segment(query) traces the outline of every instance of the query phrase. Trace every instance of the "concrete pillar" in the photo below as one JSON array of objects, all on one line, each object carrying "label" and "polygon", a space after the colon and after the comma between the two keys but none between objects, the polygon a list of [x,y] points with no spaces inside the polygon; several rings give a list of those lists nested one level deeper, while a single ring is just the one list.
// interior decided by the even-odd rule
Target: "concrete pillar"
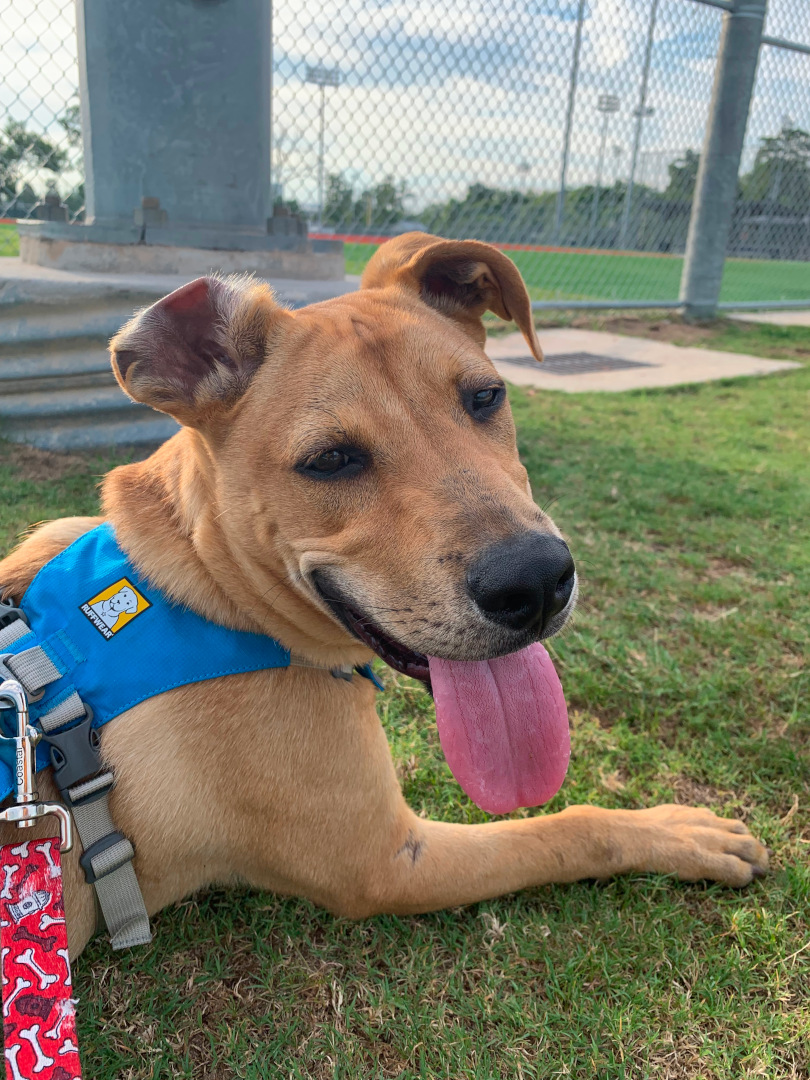
[{"label": "concrete pillar", "polygon": [[708,318],[716,315],[731,221],[735,203],[741,156],[756,74],[767,0],[734,0],[734,8],[724,16],[707,129],[700,161],[690,221],[680,293],[688,318]]},{"label": "concrete pillar", "polygon": [[169,229],[181,225],[266,230],[270,182],[271,0],[138,0],[118,4],[103,0],[77,0],[77,22],[88,223],[131,226],[144,198],[159,199]]},{"label": "concrete pillar", "polygon": [[270,160],[272,63],[271,0],[76,0],[82,127],[86,181],[86,222],[78,225],[49,221],[20,223],[22,260],[63,269],[194,274],[208,269],[247,270],[283,277],[335,278],[344,276],[341,241],[308,241],[306,220],[283,212],[274,214],[270,194]]}]

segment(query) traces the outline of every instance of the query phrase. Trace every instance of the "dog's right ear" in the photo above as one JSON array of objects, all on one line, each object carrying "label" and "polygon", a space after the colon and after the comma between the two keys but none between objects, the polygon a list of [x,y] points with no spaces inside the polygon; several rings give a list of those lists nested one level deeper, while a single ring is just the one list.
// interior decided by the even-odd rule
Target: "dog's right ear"
[{"label": "dog's right ear", "polygon": [[276,304],[268,286],[248,280],[203,277],[191,282],[136,315],[111,341],[110,348],[113,371],[122,388],[131,398],[171,415],[185,425],[201,426],[239,398],[266,356],[269,336],[291,315]]}]

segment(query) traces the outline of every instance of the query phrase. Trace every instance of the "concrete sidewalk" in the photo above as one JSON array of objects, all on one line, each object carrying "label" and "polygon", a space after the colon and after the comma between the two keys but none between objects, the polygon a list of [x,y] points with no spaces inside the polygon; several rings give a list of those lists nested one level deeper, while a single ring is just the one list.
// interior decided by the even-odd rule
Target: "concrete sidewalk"
[{"label": "concrete sidewalk", "polygon": [[762,375],[803,367],[795,362],[769,360],[752,356],[699,348],[688,348],[642,338],[625,337],[617,334],[575,329],[548,329],[540,331],[538,335],[546,357],[556,357],[582,353],[645,365],[617,370],[583,372],[575,374],[557,374],[532,361],[523,336],[516,332],[500,338],[490,338],[485,348],[504,379],[514,384],[569,393],[601,391],[608,392],[691,384],[736,377]]},{"label": "concrete sidewalk", "polygon": [[810,310],[773,311],[750,312],[728,311],[723,314],[730,318],[748,322],[770,324],[784,326],[799,326],[810,327]]}]

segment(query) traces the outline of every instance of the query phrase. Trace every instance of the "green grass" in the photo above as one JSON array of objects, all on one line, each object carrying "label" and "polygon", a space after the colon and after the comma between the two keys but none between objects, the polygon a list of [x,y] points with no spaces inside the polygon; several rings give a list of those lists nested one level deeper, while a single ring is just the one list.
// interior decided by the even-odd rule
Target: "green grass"
[{"label": "green grass", "polygon": [[[683,259],[679,257],[662,257],[650,255],[605,255],[585,253],[508,251],[509,256],[519,268],[534,300],[578,299],[641,300],[674,300],[678,298]],[[731,302],[810,299],[810,263],[735,259],[729,259],[726,264],[720,300]],[[346,243],[346,273],[360,274],[378,245],[355,243]]]},{"label": "green grass", "polygon": [[17,256],[19,253],[19,238],[17,230],[14,225],[0,223],[0,257],[5,256]]},{"label": "green grass", "polygon": [[[519,267],[534,300],[578,299],[621,300],[674,300],[678,298],[683,259],[679,257],[660,257],[649,255],[604,255],[570,252],[532,252],[510,251],[509,255]],[[729,258],[726,264],[721,296],[723,302],[791,300],[810,300],[810,262],[783,262]],[[360,274],[378,245],[351,242],[346,244],[346,273]],[[15,226],[0,224],[0,256],[19,255],[19,238]]]},{"label": "green grass", "polygon": [[[552,1078],[742,1080],[804,1078],[810,1070],[810,872],[808,673],[810,609],[810,466],[810,372],[809,368],[781,375],[654,392],[576,396],[511,390],[523,456],[539,503],[554,499],[553,515],[568,536],[582,576],[582,607],[553,650],[571,708],[573,753],[569,777],[549,809],[580,801],[627,808],[680,799],[742,817],[773,851],[773,873],[742,892],[649,876],[544,888],[463,909],[415,918],[380,917],[356,924],[332,918],[307,903],[243,891],[212,891],[157,916],[152,947],[117,956],[100,939],[79,959],[75,979],[86,1075],[94,1077],[273,1078]],[[456,786],[440,754],[429,697],[416,685],[386,670],[387,691],[377,698],[408,800],[418,811],[457,822],[484,820]],[[6,545],[32,519],[94,510],[96,477],[110,462],[77,460],[68,476],[34,479],[41,467],[13,450],[0,459],[0,542]],[[779,356],[810,348],[810,330],[746,328],[746,350]],[[715,342],[737,338],[733,326],[717,323]]]}]

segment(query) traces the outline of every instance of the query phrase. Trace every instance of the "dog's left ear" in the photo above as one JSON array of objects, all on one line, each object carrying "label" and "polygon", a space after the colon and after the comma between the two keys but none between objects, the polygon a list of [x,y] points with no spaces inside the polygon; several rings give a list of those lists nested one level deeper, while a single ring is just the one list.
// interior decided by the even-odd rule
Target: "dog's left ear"
[{"label": "dog's left ear", "polygon": [[446,240],[419,232],[412,232],[384,242],[369,262],[361,279],[361,288],[374,289],[397,287],[418,295],[425,303],[458,322],[478,344],[483,345],[486,335],[481,316],[488,310],[502,318],[516,323],[536,359],[542,361],[542,351],[534,329],[529,295],[519,272],[512,261],[491,244],[470,240]]},{"label": "dog's left ear", "polygon": [[110,342],[112,368],[123,390],[133,399],[170,414],[184,424],[201,427],[214,420],[242,395],[267,354],[269,337],[291,316],[275,302],[268,286],[246,279],[223,279],[205,276],[189,283],[136,315]]}]

